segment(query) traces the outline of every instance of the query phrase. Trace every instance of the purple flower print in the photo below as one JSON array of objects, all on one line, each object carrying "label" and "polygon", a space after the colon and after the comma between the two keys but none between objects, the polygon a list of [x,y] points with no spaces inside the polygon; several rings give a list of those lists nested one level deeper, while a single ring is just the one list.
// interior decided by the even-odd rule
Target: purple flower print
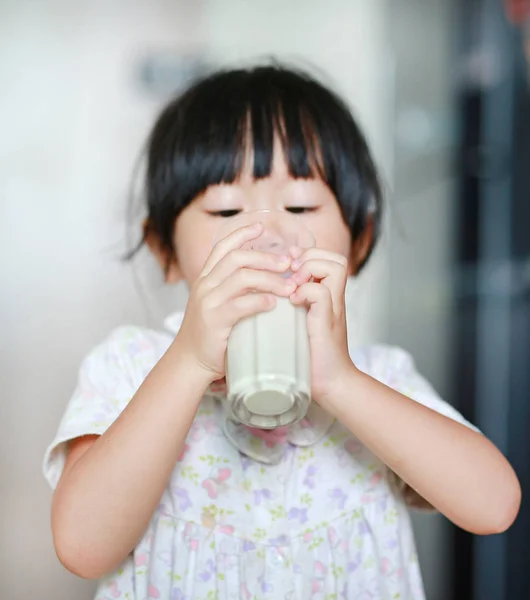
[{"label": "purple flower print", "polygon": [[386,495],[377,502],[377,509],[381,512],[385,512],[387,508],[387,503],[388,497]]},{"label": "purple flower print", "polygon": [[288,545],[289,541],[289,539],[287,535],[282,535],[276,538],[272,538],[268,540],[269,544],[275,546],[283,546]]},{"label": "purple flower print", "polygon": [[349,562],[348,565],[348,572],[351,573],[355,572],[362,562],[361,554],[359,551],[356,556],[354,560]]},{"label": "purple flower print", "polygon": [[294,573],[298,574],[302,574],[303,572],[303,571],[302,567],[298,564],[294,564],[293,569]]},{"label": "purple flower print", "polygon": [[185,595],[184,594],[180,588],[173,588],[171,596],[171,600],[189,600],[189,597]]},{"label": "purple flower print", "polygon": [[253,494],[254,496],[254,504],[257,506],[261,504],[262,499],[271,499],[272,495],[270,491],[270,490],[263,488],[265,489],[258,490],[254,490]]},{"label": "purple flower print", "polygon": [[215,564],[212,559],[208,559],[206,562],[206,568],[203,572],[199,574],[199,579],[204,582],[209,581],[214,573],[216,572],[216,569]]},{"label": "purple flower print", "polygon": [[248,540],[244,540],[243,545],[243,551],[245,552],[249,552],[255,549],[256,547],[254,543]]},{"label": "purple flower print", "polygon": [[173,490],[175,494],[179,500],[179,509],[184,512],[189,508],[192,507],[192,503],[189,497],[187,490],[179,487],[174,487]]},{"label": "purple flower print", "polygon": [[307,514],[307,508],[297,508],[295,507],[291,509],[290,510],[288,514],[288,519],[291,520],[298,519],[301,524],[306,523],[308,519]]},{"label": "purple flower print", "polygon": [[316,488],[315,487],[315,482],[314,477],[317,471],[317,468],[313,465],[309,465],[306,471],[305,479],[303,481],[303,485],[304,485],[312,489]]},{"label": "purple flower print", "polygon": [[246,471],[253,463],[252,459],[249,458],[245,456],[242,456],[241,459],[241,463],[243,471],[246,472]]},{"label": "purple flower print", "polygon": [[359,535],[364,535],[369,534],[371,530],[369,526],[365,521],[361,521],[358,525],[358,531]]},{"label": "purple flower print", "polygon": [[264,576],[261,576],[258,580],[260,584],[261,590],[264,593],[269,593],[273,592],[274,589],[272,585],[264,580]]},{"label": "purple flower print", "polygon": [[347,496],[343,490],[339,488],[335,488],[329,492],[329,496],[333,499],[337,501],[339,507],[342,511],[345,507],[345,505],[347,498]]}]

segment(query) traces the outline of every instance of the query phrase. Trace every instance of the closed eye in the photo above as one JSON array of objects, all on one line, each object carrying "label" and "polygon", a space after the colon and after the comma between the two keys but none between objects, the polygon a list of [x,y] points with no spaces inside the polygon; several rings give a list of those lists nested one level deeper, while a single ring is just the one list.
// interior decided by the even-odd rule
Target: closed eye
[{"label": "closed eye", "polygon": [[294,214],[303,214],[313,212],[315,212],[319,207],[314,206],[308,207],[294,206],[292,207],[286,207],[286,211],[291,213]]},{"label": "closed eye", "polygon": [[230,218],[235,216],[242,212],[241,210],[237,209],[231,209],[231,210],[209,211],[207,211],[209,215],[216,217],[226,218]]}]

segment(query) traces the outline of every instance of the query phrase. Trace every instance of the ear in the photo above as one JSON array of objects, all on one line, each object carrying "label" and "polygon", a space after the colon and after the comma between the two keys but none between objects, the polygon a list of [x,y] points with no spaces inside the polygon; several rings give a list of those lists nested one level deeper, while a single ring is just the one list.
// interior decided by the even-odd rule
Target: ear
[{"label": "ear", "polygon": [[373,242],[374,232],[374,224],[373,217],[369,217],[365,228],[361,235],[352,243],[349,265],[349,276],[356,276],[360,267],[368,255]]},{"label": "ear", "polygon": [[144,236],[144,240],[153,255],[163,270],[166,283],[174,284],[182,280],[182,274],[175,253],[169,248],[162,243],[159,236],[150,225],[147,219],[143,223]]}]

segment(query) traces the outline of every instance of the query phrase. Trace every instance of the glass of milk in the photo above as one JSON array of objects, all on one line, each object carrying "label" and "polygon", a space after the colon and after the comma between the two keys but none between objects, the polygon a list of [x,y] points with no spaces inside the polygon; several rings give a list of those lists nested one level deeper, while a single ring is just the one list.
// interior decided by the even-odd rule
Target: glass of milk
[{"label": "glass of milk", "polygon": [[[306,308],[293,305],[289,298],[276,297],[277,303],[272,311],[256,315],[239,322],[233,329],[228,341],[226,364],[227,396],[226,401],[230,415],[237,422],[253,427],[264,429],[272,429],[289,425],[304,418],[310,403],[310,363]],[[217,239],[224,237],[239,228],[259,222],[265,227],[260,237],[246,244],[243,248],[290,256],[290,249],[296,247],[303,250],[314,246],[314,239],[311,233],[294,214],[280,211],[254,211],[243,213],[229,220],[220,230]],[[285,278],[292,274],[287,272]]]}]

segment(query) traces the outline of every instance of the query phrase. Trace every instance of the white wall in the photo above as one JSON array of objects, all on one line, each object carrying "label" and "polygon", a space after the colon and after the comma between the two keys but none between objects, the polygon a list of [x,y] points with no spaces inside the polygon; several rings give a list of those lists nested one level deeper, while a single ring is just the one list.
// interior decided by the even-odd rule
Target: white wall
[{"label": "white wall", "polygon": [[137,2],[3,1],[0,5],[0,69],[2,88],[0,99],[0,249],[1,286],[0,401],[0,598],[7,600],[51,599],[64,600],[90,598],[93,585],[80,582],[61,568],[53,553],[48,516],[51,495],[40,474],[43,450],[52,437],[76,379],[76,373],[82,356],[120,322],[143,322],[146,316],[128,270],[118,260],[124,229],[124,203],[133,163],[158,104],[135,89],[133,66],[144,48],[184,48],[197,45],[197,13],[201,5],[175,1]]},{"label": "white wall", "polygon": [[[90,598],[93,585],[78,581],[61,568],[54,555],[49,527],[50,493],[40,474],[43,449],[51,439],[73,387],[81,357],[119,323],[158,323],[169,306],[183,304],[183,294],[163,293],[160,276],[151,261],[140,259],[140,281],[147,287],[147,307],[136,291],[130,270],[117,261],[123,240],[125,199],[134,160],[161,99],[148,96],[135,85],[134,68],[140,56],[148,50],[205,50],[212,59],[224,61],[272,53],[319,65],[354,106],[382,163],[391,163],[387,132],[391,97],[385,87],[386,41],[383,28],[382,3],[378,0],[265,2],[176,0],[132,1],[3,0],[0,6],[0,132],[0,264],[2,279],[0,306],[2,329],[0,348],[0,598],[9,600]],[[358,312],[359,338],[384,337],[385,293],[379,293],[371,305],[367,293]],[[385,290],[384,260],[367,275],[367,290]]]}]

